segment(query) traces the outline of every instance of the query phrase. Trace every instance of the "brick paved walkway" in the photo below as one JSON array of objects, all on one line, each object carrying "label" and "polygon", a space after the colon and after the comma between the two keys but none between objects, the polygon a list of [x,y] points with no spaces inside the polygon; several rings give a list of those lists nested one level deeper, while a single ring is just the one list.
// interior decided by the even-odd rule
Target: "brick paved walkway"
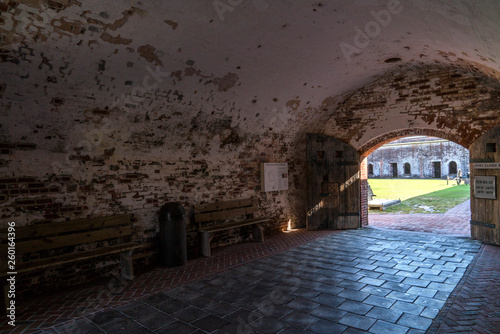
[{"label": "brick paved walkway", "polygon": [[470,201],[468,200],[443,214],[379,214],[374,210],[369,212],[369,226],[378,228],[434,233],[452,235],[461,235],[470,236]]}]

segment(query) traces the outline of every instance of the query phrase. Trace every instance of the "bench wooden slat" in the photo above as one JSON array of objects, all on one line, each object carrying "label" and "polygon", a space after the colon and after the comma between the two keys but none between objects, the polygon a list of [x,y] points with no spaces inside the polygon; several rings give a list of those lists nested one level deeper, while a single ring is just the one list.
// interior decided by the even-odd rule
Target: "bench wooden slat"
[{"label": "bench wooden slat", "polygon": [[[22,263],[16,266],[16,272],[19,273],[29,272],[58,265],[99,257],[105,255],[109,255],[119,253],[124,251],[136,249],[144,247],[144,245],[133,242],[117,245],[115,245],[103,248],[94,249],[92,250],[75,253],[61,255],[48,258],[40,259]],[[2,272],[0,276],[5,276],[8,271],[6,266],[5,268],[1,268]]]},{"label": "bench wooden slat", "polygon": [[199,223],[214,220],[223,220],[235,218],[239,217],[246,214],[252,214],[257,211],[257,207],[252,206],[250,207],[246,207],[229,210],[211,212],[209,213],[202,213],[195,216],[195,222]]},{"label": "bench wooden slat", "polygon": [[[130,215],[123,214],[125,215],[119,215],[103,217],[99,217],[84,219],[79,219],[71,221],[51,223],[37,225],[16,227],[16,239],[34,238],[57,234],[79,231],[86,231],[94,229],[119,225],[127,225],[131,223]],[[6,236],[7,230],[5,227],[4,229],[0,229],[0,236]]]},{"label": "bench wooden slat", "polygon": [[101,230],[90,231],[88,232],[74,233],[66,235],[42,238],[43,239],[29,240],[16,243],[16,249],[18,253],[36,252],[36,251],[52,249],[63,247],[83,244],[93,242],[122,237],[129,236],[131,235],[131,226],[120,226],[118,227],[111,227]]},{"label": "bench wooden slat", "polygon": [[224,201],[219,202],[196,205],[194,207],[195,214],[197,214],[210,211],[223,210],[238,207],[251,206],[255,206],[258,204],[258,200],[255,198],[247,198],[249,199],[244,199]]},{"label": "bench wooden slat", "polygon": [[[211,249],[210,244],[215,232],[223,231],[245,226],[252,225],[252,233],[254,241],[264,242],[264,236],[262,223],[268,222],[271,218],[254,218],[254,213],[258,211],[259,205],[258,198],[245,198],[247,199],[232,200],[199,205],[194,205],[194,221],[199,224],[200,246],[201,254],[207,257],[211,255]],[[216,225],[202,227],[202,223],[213,221]],[[224,224],[219,222],[225,220]]]},{"label": "bench wooden slat", "polygon": [[238,222],[234,222],[232,223],[213,226],[203,228],[199,229],[200,231],[207,232],[215,232],[229,229],[251,225],[258,223],[261,223],[269,221],[269,218],[254,218],[256,219],[251,219]]}]

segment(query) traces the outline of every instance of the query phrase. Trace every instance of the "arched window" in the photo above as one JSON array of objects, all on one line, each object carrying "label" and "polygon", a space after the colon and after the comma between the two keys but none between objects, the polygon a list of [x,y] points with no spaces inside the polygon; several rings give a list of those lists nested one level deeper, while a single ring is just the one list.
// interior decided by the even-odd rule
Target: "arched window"
[{"label": "arched window", "polygon": [[449,170],[448,174],[457,174],[457,163],[453,161],[452,160],[449,164]]},{"label": "arched window", "polygon": [[373,168],[373,164],[369,164],[368,167],[368,173],[369,175],[373,175],[374,173]]},{"label": "arched window", "polygon": [[407,175],[411,175],[411,165],[409,163],[405,163],[404,166],[404,174]]}]

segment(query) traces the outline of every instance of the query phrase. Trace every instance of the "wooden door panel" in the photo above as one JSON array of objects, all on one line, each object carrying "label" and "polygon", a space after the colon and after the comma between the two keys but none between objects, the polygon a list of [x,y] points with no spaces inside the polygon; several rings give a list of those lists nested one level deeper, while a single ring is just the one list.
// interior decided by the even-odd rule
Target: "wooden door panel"
[{"label": "wooden door panel", "polygon": [[[495,177],[495,183],[500,182],[500,169],[496,168],[483,168],[474,166],[477,163],[496,163],[500,162],[500,127],[496,127],[485,134],[474,142],[469,149],[470,153],[471,169],[471,194],[470,198],[471,204],[471,237],[486,243],[500,246],[500,186],[496,183],[496,198],[484,198],[475,194],[474,187],[477,177],[487,176],[491,176]],[[488,149],[494,145],[495,149]]]},{"label": "wooden door panel", "polygon": [[356,150],[342,141],[324,135],[308,134],[307,139],[307,228],[312,230],[329,228],[338,229],[358,228],[360,224],[360,205],[359,156]]}]

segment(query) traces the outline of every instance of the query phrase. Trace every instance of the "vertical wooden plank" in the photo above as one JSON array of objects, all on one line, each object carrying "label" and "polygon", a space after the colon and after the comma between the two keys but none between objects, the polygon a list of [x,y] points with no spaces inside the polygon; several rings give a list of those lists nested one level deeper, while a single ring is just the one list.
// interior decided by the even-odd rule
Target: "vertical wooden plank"
[{"label": "vertical wooden plank", "polygon": [[[500,183],[500,169],[478,169],[474,167],[474,163],[481,162],[500,162],[500,127],[496,127],[479,138],[469,147],[471,163],[471,237],[489,244],[500,246],[500,194],[498,181]],[[474,193],[474,184],[477,176],[496,176],[497,188],[496,199],[477,198]],[[496,150],[486,150],[487,144],[496,146]]]},{"label": "vertical wooden plank", "polygon": [[307,163],[306,177],[307,181],[307,229],[324,229],[328,228],[339,229],[356,228],[360,226],[360,203],[359,156],[356,150],[344,142],[331,137],[315,134],[308,134],[306,147]]}]

